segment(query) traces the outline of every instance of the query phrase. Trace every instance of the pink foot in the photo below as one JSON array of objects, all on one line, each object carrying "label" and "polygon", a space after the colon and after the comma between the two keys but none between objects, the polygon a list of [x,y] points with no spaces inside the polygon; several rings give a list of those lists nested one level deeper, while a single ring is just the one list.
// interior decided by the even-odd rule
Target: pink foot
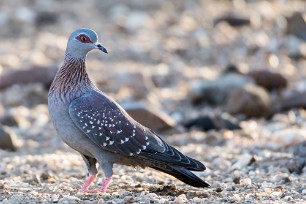
[{"label": "pink foot", "polygon": [[105,177],[105,179],[102,184],[100,191],[102,193],[104,193],[106,190],[111,181],[111,177]]},{"label": "pink foot", "polygon": [[91,193],[99,192],[96,190],[90,190],[88,189],[91,183],[95,180],[96,176],[97,175],[91,175],[85,182],[80,190],[80,192]]}]

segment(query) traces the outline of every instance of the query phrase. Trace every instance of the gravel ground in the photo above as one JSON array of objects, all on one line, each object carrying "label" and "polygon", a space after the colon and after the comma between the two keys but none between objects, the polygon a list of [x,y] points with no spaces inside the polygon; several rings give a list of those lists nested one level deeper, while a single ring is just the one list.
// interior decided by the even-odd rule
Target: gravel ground
[{"label": "gravel ground", "polygon": [[[288,80],[287,89],[276,92],[269,92],[270,99],[291,95],[296,92],[306,90],[305,71],[306,60],[305,43],[296,33],[306,34],[306,24],[298,25],[297,31],[288,30],[286,18],[299,11],[305,16],[306,5],[305,1],[211,1],[163,1],[159,0],[142,2],[134,0],[120,1],[73,1],[29,0],[25,1],[9,0],[0,2],[0,26],[6,29],[0,29],[0,76],[14,70],[23,70],[37,66],[48,68],[58,67],[62,62],[67,39],[72,30],[81,27],[89,27],[95,29],[100,36],[100,40],[109,51],[109,56],[94,52],[89,55],[87,64],[90,74],[100,87],[121,103],[139,101],[149,102],[172,117],[178,123],[203,114],[224,112],[223,104],[213,105],[205,103],[194,105],[190,97],[191,88],[198,82],[216,79],[229,64],[234,64],[244,72],[263,69],[279,73]],[[49,119],[47,105],[47,90],[42,83],[31,83],[24,85],[14,85],[0,90],[0,115],[15,135],[18,150],[14,152],[0,150],[0,203],[161,203],[306,203],[306,150],[305,140],[306,114],[303,108],[295,108],[277,113],[268,118],[251,118],[238,116],[242,130],[213,130],[206,132],[193,129],[174,133],[162,133],[163,138],[184,153],[201,161],[207,166],[207,171],[196,174],[211,184],[211,188],[199,189],[188,186],[170,176],[151,169],[132,168],[123,166],[115,166],[113,180],[105,194],[101,195],[78,193],[86,175],[86,169],[79,155],[64,144],[57,135]],[[231,26],[223,21],[215,21],[229,13],[240,18],[240,26]],[[92,187],[98,189],[102,182],[103,175],[99,173],[99,178]]]}]

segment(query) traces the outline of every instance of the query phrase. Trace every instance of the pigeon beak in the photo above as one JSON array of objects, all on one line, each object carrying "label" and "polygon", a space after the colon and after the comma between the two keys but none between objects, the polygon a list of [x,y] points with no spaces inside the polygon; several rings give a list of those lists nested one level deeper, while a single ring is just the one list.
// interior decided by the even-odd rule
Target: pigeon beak
[{"label": "pigeon beak", "polygon": [[96,45],[97,49],[98,49],[107,54],[108,54],[108,52],[105,47],[104,47],[99,43],[94,44]]}]

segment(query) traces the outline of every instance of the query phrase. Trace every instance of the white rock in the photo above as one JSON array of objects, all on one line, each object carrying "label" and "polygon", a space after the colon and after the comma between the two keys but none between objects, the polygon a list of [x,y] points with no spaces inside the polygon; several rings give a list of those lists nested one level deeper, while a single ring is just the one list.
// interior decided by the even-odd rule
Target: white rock
[{"label": "white rock", "polygon": [[252,158],[252,155],[248,154],[244,154],[239,157],[237,162],[235,163],[234,164],[231,169],[233,170],[236,169],[240,169],[248,165],[250,162]]},{"label": "white rock", "polygon": [[129,29],[131,31],[136,31],[142,27],[148,24],[149,18],[148,14],[147,14],[144,12],[132,12],[128,17],[127,15],[126,25],[127,29]]},{"label": "white rock", "polygon": [[12,204],[25,203],[30,202],[29,197],[28,197],[24,195],[17,194],[13,195],[5,202],[2,203]]},{"label": "white rock", "polygon": [[82,201],[77,197],[73,196],[69,196],[67,195],[63,197],[64,198],[59,199],[58,203],[61,204],[68,204],[79,203]]},{"label": "white rock", "polygon": [[195,197],[192,199],[193,202],[198,203],[204,203],[204,199],[203,198]]},{"label": "white rock", "polygon": [[285,196],[283,199],[283,200],[288,201],[292,201],[293,200],[292,196]]},{"label": "white rock", "polygon": [[251,186],[252,183],[251,179],[247,178],[243,178],[245,179],[240,179],[240,184],[243,185],[247,186]]},{"label": "white rock", "polygon": [[237,201],[240,201],[241,200],[241,196],[240,198],[239,194],[233,194],[233,197],[232,198]]},{"label": "white rock", "polygon": [[35,19],[36,15],[34,11],[31,9],[27,7],[21,7],[17,9],[16,10],[15,15],[17,19],[23,22],[28,23],[33,23]]},{"label": "white rock", "polygon": [[180,203],[178,204],[182,203],[186,203],[187,201],[186,195],[184,194],[182,194],[178,196],[174,201],[174,203]]},{"label": "white rock", "polygon": [[303,189],[302,192],[303,195],[306,195],[306,189]]},{"label": "white rock", "polygon": [[287,130],[278,131],[272,134],[271,137],[272,142],[273,142],[280,146],[291,146],[299,143],[306,140],[306,130],[302,129],[285,129]]}]

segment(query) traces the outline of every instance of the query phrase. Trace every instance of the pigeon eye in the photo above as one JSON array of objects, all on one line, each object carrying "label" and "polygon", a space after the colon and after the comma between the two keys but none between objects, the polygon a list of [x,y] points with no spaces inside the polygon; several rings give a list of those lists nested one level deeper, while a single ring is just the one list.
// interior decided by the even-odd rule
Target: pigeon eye
[{"label": "pigeon eye", "polygon": [[81,41],[85,42],[86,41],[86,37],[85,36],[81,36]]},{"label": "pigeon eye", "polygon": [[78,36],[77,35],[76,39],[83,43],[87,43],[92,42],[90,40],[86,35],[83,34]]}]

